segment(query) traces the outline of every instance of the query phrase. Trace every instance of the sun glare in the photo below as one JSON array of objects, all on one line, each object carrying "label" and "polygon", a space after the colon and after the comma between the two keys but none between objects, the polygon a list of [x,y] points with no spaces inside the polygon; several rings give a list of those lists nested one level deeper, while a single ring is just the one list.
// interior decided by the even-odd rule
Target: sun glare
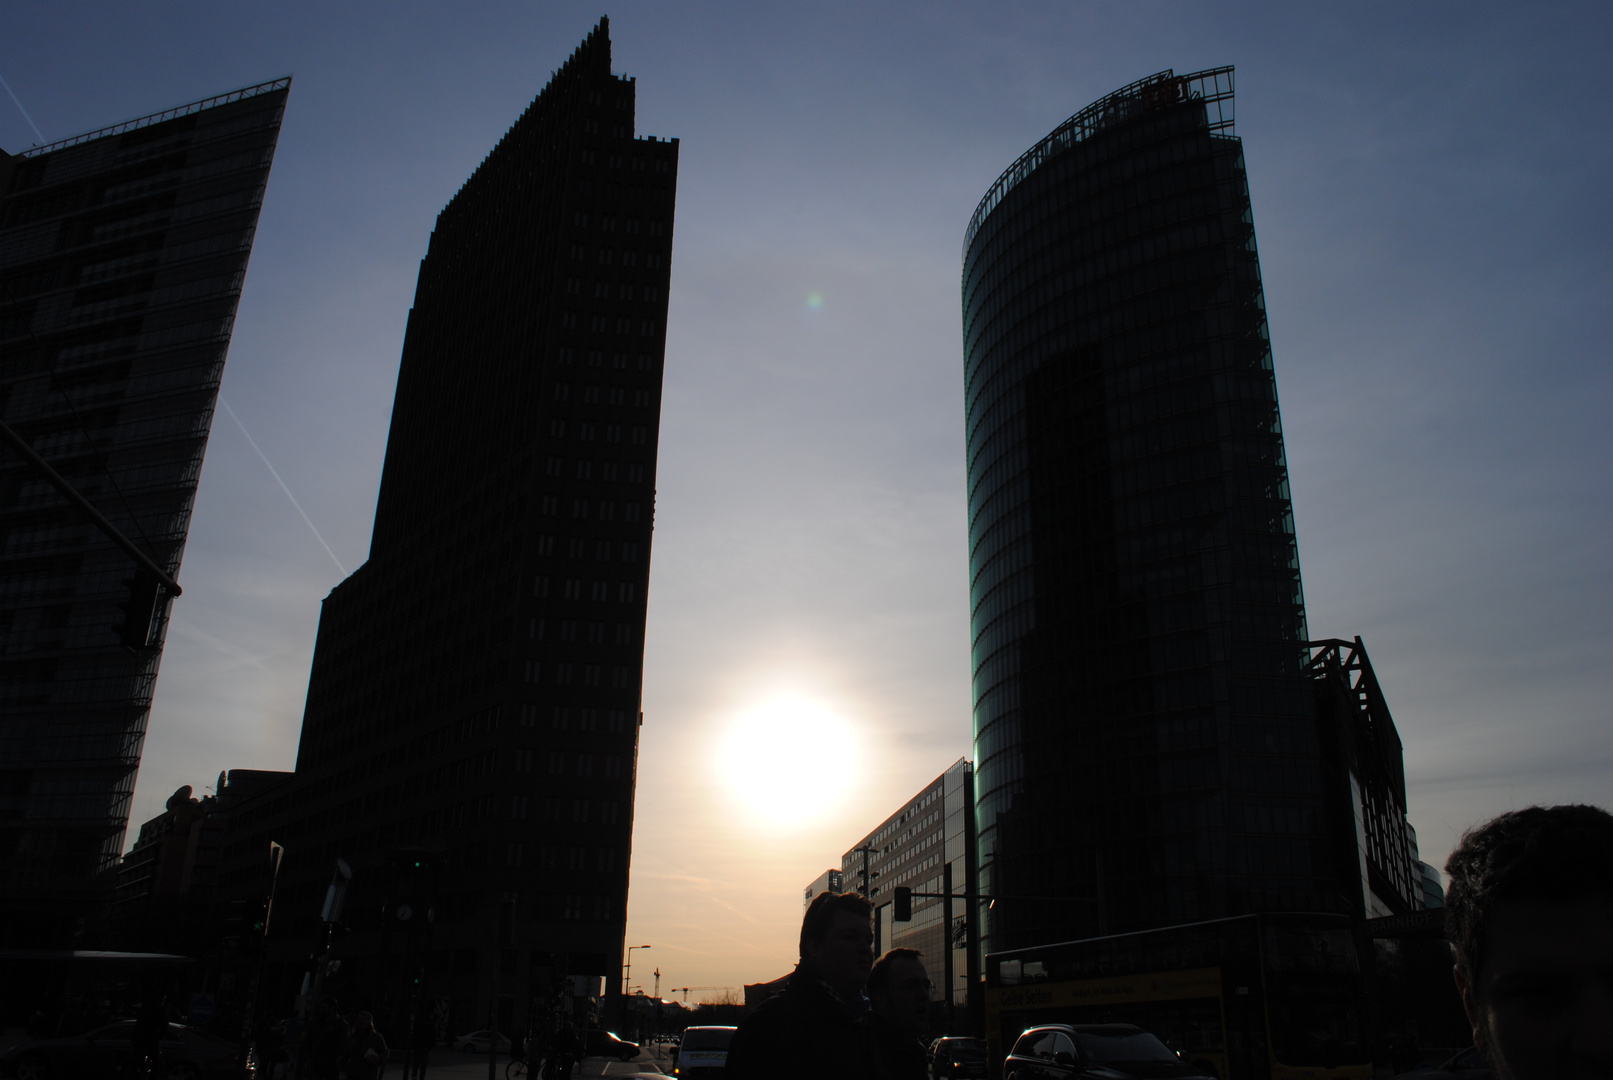
[{"label": "sun glare", "polygon": [[834,811],[855,773],[860,756],[854,732],[846,720],[821,703],[797,698],[782,698],[766,702],[740,715],[727,732],[721,755],[724,775],[730,788],[742,799],[746,810],[773,825],[807,825]]}]

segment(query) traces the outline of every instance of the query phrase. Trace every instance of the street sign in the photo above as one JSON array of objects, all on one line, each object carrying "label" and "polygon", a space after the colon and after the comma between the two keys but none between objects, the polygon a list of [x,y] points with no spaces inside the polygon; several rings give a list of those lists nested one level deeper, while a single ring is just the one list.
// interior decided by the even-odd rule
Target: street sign
[{"label": "street sign", "polygon": [[1362,925],[1364,936],[1371,938],[1436,937],[1444,935],[1445,917],[1442,907],[1365,920]]},{"label": "street sign", "polygon": [[216,1006],[211,996],[203,994],[196,994],[191,1000],[188,1011],[188,1015],[192,1024],[199,1026],[204,1026],[212,1021],[216,1015]]}]

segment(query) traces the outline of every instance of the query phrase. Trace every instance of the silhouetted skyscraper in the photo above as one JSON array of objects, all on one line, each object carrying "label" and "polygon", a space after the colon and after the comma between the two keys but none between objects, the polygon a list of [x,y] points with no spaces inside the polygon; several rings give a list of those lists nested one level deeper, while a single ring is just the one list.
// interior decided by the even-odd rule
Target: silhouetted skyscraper
[{"label": "silhouetted skyscraper", "polygon": [[[6,422],[124,533],[170,573],[177,575],[229,340],[290,81],[280,79],[0,158],[0,405]],[[0,942],[62,946],[77,937],[85,919],[107,901],[122,845],[166,628],[166,605],[159,605],[148,649],[130,652],[118,640],[134,564],[11,450],[0,452],[0,841]]]},{"label": "silhouetted skyscraper", "polygon": [[335,858],[354,867],[343,968],[330,988],[345,1003],[397,1008],[406,985],[392,958],[405,931],[431,996],[453,1001],[455,1027],[519,1023],[534,992],[545,1001],[557,977],[619,975],[625,921],[661,384],[678,143],[634,136],[635,81],[611,74],[608,24],[602,20],[438,216],[409,316],[369,560],[326,599],[314,655],[295,781],[233,822],[227,856],[236,886],[249,886],[271,839],[287,846],[277,913],[288,940],[278,953],[299,977]]},{"label": "silhouetted skyscraper", "polygon": [[987,948],[998,949],[1259,910],[1345,910],[1323,814],[1323,767],[1305,662],[1306,627],[1280,420],[1241,142],[1233,133],[1231,67],[1177,77],[1167,70],[1109,95],[1065,122],[1012,165],[983,198],[966,233],[963,285],[977,787],[983,893],[1096,898],[1102,902],[1001,901],[989,917]]}]

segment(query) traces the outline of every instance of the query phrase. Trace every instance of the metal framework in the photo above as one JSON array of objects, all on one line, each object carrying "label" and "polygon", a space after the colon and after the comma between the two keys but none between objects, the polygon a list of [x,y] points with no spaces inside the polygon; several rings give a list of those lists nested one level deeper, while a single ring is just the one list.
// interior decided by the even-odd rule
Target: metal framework
[{"label": "metal framework", "polygon": [[967,229],[963,248],[965,258],[980,227],[1006,194],[1050,158],[1087,139],[1111,125],[1144,112],[1185,100],[1203,100],[1211,133],[1234,135],[1233,66],[1204,70],[1178,77],[1169,68],[1112,92],[1078,112],[1029,149],[1003,172],[979,202]]},{"label": "metal framework", "polygon": [[22,158],[32,158],[107,136],[116,135],[280,89],[288,88],[292,77],[288,75],[269,81],[200,100],[159,112],[21,151],[14,156]]}]

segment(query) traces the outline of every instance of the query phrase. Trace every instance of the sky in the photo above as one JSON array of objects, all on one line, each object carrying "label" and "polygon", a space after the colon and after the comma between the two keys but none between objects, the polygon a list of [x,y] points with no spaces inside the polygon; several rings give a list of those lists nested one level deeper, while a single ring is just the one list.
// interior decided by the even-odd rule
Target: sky
[{"label": "sky", "polygon": [[[405,318],[434,216],[602,13],[611,15],[615,70],[638,78],[638,133],[681,139],[628,935],[662,988],[728,986],[778,977],[793,961],[803,887],[971,746],[959,280],[963,228],[984,190],[1023,150],[1093,99],[1149,73],[1233,65],[1277,370],[1311,636],[1364,639],[1404,741],[1411,816],[1426,860],[1439,865],[1468,824],[1530,802],[1613,802],[1613,367],[1610,63],[1613,9],[1600,4],[722,3],[148,3],[7,0],[0,46],[0,145],[10,152],[288,73],[295,75],[225,374],[204,467],[135,796],[136,827],[183,783],[207,789],[221,769],[292,767],[321,598],[366,558]],[[824,738],[757,755],[746,726],[781,709]],[[262,458],[266,457],[322,537],[317,539]]]}]

